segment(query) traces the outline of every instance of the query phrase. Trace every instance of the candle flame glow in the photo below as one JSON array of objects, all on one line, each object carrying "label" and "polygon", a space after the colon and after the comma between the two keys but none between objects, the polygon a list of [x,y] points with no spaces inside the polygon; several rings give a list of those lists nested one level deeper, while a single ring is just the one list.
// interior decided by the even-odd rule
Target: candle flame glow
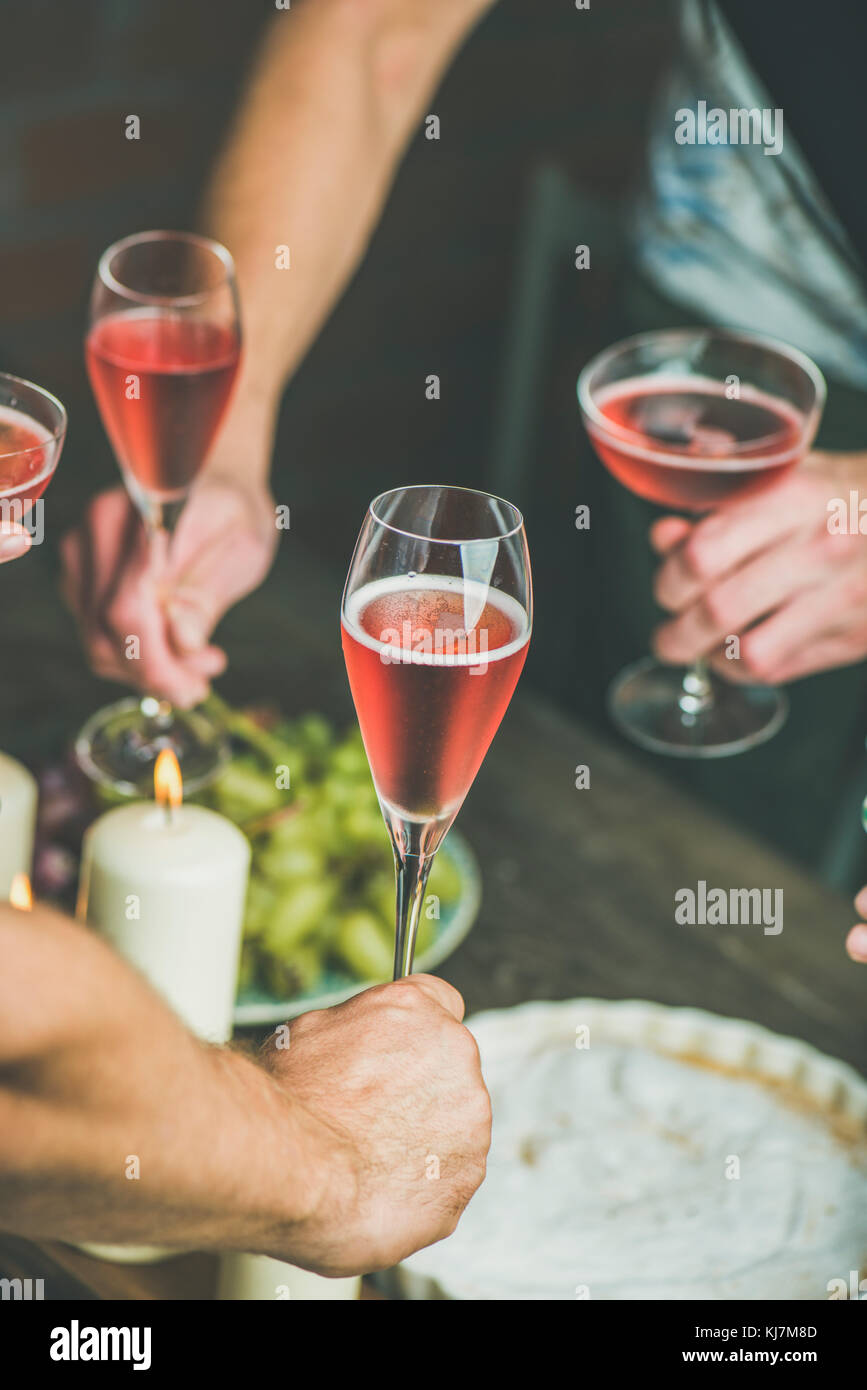
[{"label": "candle flame glow", "polygon": [[183,797],[183,789],[182,776],[178,761],[173,751],[169,749],[163,749],[159,754],[155,763],[154,776],[155,799],[158,804],[174,810],[181,806]]},{"label": "candle flame glow", "polygon": [[9,903],[20,910],[27,911],[31,910],[33,901],[30,880],[26,873],[16,873],[13,878],[10,889]]}]

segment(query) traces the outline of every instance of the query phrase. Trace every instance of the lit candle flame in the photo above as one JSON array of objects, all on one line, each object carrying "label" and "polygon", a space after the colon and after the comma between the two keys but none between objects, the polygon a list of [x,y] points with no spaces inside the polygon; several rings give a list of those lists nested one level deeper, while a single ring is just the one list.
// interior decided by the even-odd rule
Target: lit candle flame
[{"label": "lit candle flame", "polygon": [[169,814],[181,806],[183,797],[183,789],[182,776],[178,761],[173,751],[165,748],[158,754],[154,770],[154,779],[155,797],[157,804],[166,808]]},{"label": "lit candle flame", "polygon": [[30,879],[26,873],[16,873],[13,878],[10,890],[9,902],[14,907],[23,911],[28,911],[32,909],[33,900]]}]

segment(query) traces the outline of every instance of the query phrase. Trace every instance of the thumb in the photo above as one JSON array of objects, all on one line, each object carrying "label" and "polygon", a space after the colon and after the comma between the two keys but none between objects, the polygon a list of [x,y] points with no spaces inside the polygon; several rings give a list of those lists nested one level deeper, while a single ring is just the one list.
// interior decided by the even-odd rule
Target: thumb
[{"label": "thumb", "polygon": [[860,924],[851,929],[848,935],[846,943],[847,952],[852,960],[864,963],[867,962],[867,926]]},{"label": "thumb", "polygon": [[212,597],[206,590],[185,588],[174,592],[166,607],[166,613],[172,645],[180,655],[189,655],[201,652],[207,645],[210,635],[220,615]]},{"label": "thumb", "polygon": [[659,555],[665,556],[681,544],[692,529],[692,523],[684,518],[669,516],[655,521],[650,529],[650,543],[655,552]]},{"label": "thumb", "polygon": [[28,552],[31,546],[31,536],[25,528],[12,522],[0,526],[0,564],[16,559]]}]

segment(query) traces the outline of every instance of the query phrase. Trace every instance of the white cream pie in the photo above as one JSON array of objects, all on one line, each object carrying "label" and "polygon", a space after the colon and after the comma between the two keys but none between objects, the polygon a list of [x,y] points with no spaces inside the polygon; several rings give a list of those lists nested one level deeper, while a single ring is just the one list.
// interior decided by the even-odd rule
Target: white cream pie
[{"label": "white cream pie", "polygon": [[852,1070],[797,1041],[780,1038],[751,1024],[649,1004],[579,1000],[556,1004],[535,1004],[479,1015],[472,1022],[493,1104],[494,1134],[487,1177],[451,1239],[416,1254],[401,1267],[400,1280],[408,1296],[478,1299],[806,1300],[850,1297],[867,1271],[867,1087]]}]

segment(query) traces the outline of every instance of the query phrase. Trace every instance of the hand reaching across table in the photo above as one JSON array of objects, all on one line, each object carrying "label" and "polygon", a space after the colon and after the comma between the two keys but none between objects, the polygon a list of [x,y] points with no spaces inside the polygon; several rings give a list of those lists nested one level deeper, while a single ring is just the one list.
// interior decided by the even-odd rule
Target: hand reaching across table
[{"label": "hand reaching across table", "polygon": [[[247,479],[208,472],[193,490],[168,551],[153,557],[133,505],[122,486],[100,494],[91,502],[82,525],[63,539],[64,593],[78,620],[90,662],[98,674],[162,696],[185,708],[199,703],[208,693],[209,681],[221,673],[227,661],[222,650],[208,641],[215,626],[228,608],[259,585],[269,568],[277,538],[273,505],[266,488]],[[127,639],[134,635],[140,638],[134,661],[127,658]]]},{"label": "hand reaching across table", "polygon": [[[172,547],[166,604],[147,578],[144,544],[131,527],[132,509],[118,491],[98,497],[64,549],[65,593],[80,621],[91,662],[97,671],[185,707],[199,702],[226,659],[207,639],[218,617],[265,578],[277,537],[267,481],[281,393],[365,253],[406,146],[437,84],[466,35],[495,0],[440,0],[435,6],[408,0],[315,0],[273,17],[203,205],[202,223],[234,255],[243,321],[243,350],[235,389],[214,450],[188,501]],[[124,659],[123,637],[141,636],[141,661]]]}]

